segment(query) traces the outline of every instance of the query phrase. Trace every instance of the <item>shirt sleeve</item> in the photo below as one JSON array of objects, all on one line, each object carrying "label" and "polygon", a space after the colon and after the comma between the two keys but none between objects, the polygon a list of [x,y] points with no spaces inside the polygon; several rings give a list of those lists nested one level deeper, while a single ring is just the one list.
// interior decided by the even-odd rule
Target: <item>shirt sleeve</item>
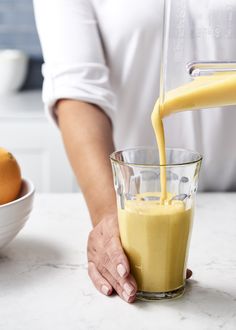
[{"label": "shirt sleeve", "polygon": [[112,121],[115,110],[115,97],[110,85],[109,78],[109,70],[106,64],[101,40],[95,15],[91,4],[89,0],[34,0],[34,7],[37,27],[42,48],[44,60],[42,71],[44,77],[43,90],[43,99],[47,113],[55,120],[54,111],[54,106],[57,100],[64,98],[80,100],[94,104],[102,108]]}]

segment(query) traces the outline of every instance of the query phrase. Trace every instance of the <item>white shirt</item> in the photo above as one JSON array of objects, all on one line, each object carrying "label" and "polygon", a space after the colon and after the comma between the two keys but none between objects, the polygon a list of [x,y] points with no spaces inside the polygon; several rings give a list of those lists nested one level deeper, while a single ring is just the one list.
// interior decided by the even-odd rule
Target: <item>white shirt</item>
[{"label": "white shirt", "polygon": [[[44,78],[43,97],[47,112],[53,116],[53,107],[56,101],[61,98],[68,98],[81,100],[96,104],[103,109],[112,120],[114,125],[114,141],[117,149],[132,147],[139,145],[155,145],[155,140],[150,118],[151,112],[159,93],[163,0],[34,0],[37,25],[42,46],[45,63],[43,69]],[[166,136],[167,146],[195,149],[204,155],[204,159],[200,183],[201,189],[214,190],[236,189],[236,107],[229,109],[219,109],[180,113],[165,119]],[[206,60],[209,56],[218,59],[221,52],[227,51],[232,59],[236,59],[236,45],[233,41],[229,49],[225,49],[224,45],[216,48],[214,43],[215,37],[203,30],[206,36],[203,44],[193,44],[189,41],[189,49],[193,54],[193,60],[201,58]],[[236,0],[228,0],[228,8],[223,0],[208,0],[208,11],[217,9],[216,14],[224,16],[231,12],[236,17]],[[205,20],[203,13],[195,13],[199,29],[204,28]],[[196,11],[200,1],[188,0]],[[236,32],[236,20],[230,20],[231,27]],[[223,38],[219,38],[219,42],[223,42]]]}]

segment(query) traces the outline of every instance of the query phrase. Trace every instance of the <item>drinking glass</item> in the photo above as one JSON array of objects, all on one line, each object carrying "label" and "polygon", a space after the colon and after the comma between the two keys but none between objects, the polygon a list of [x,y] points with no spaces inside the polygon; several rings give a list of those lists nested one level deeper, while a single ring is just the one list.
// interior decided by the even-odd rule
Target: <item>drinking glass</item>
[{"label": "drinking glass", "polygon": [[167,162],[164,166],[166,171],[166,180],[168,195],[168,200],[161,204],[160,195],[161,190],[159,156],[157,148],[141,148],[141,147],[114,152],[110,157],[112,165],[115,189],[117,198],[118,216],[121,242],[130,263],[131,271],[138,285],[137,299],[149,300],[169,299],[181,296],[184,291],[186,272],[186,265],[194,211],[195,199],[202,156],[198,153],[188,150],[166,148]]}]

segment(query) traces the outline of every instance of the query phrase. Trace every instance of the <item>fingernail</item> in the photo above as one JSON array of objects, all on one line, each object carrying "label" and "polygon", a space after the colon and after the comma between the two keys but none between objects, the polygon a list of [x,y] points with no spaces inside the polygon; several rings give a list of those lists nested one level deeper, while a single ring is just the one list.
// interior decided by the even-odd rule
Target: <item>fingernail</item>
[{"label": "fingernail", "polygon": [[107,295],[108,295],[109,291],[109,288],[105,285],[103,285],[101,289],[104,294]]},{"label": "fingernail", "polygon": [[134,289],[134,287],[128,283],[126,282],[124,285],[124,289],[128,295],[131,295],[133,293]]},{"label": "fingernail", "polygon": [[125,273],[126,275],[126,271],[125,267],[121,264],[120,263],[117,267],[117,271],[120,276],[123,277],[124,277]]},{"label": "fingernail", "polygon": [[127,303],[128,301],[129,303],[130,296],[128,295],[127,294],[124,290],[122,293],[123,297]]}]

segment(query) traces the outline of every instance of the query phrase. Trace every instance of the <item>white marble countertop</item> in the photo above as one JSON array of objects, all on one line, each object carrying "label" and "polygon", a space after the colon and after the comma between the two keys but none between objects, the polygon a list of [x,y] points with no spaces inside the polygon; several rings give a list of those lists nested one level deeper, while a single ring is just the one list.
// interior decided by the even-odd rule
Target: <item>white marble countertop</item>
[{"label": "white marble countertop", "polygon": [[236,194],[199,194],[196,214],[190,251],[189,266],[194,272],[193,278],[188,283],[185,295],[178,300],[162,302],[144,302],[138,301],[133,304],[127,304],[116,296],[106,297],[97,292],[88,278],[86,267],[86,242],[88,233],[90,229],[90,222],[84,201],[80,194],[68,194],[54,195],[36,195],[34,210],[30,219],[26,226],[13,242],[0,253],[0,330],[99,330],[132,329],[139,330],[157,329],[164,330],[168,329],[209,330],[223,329],[228,330],[236,330]]}]

